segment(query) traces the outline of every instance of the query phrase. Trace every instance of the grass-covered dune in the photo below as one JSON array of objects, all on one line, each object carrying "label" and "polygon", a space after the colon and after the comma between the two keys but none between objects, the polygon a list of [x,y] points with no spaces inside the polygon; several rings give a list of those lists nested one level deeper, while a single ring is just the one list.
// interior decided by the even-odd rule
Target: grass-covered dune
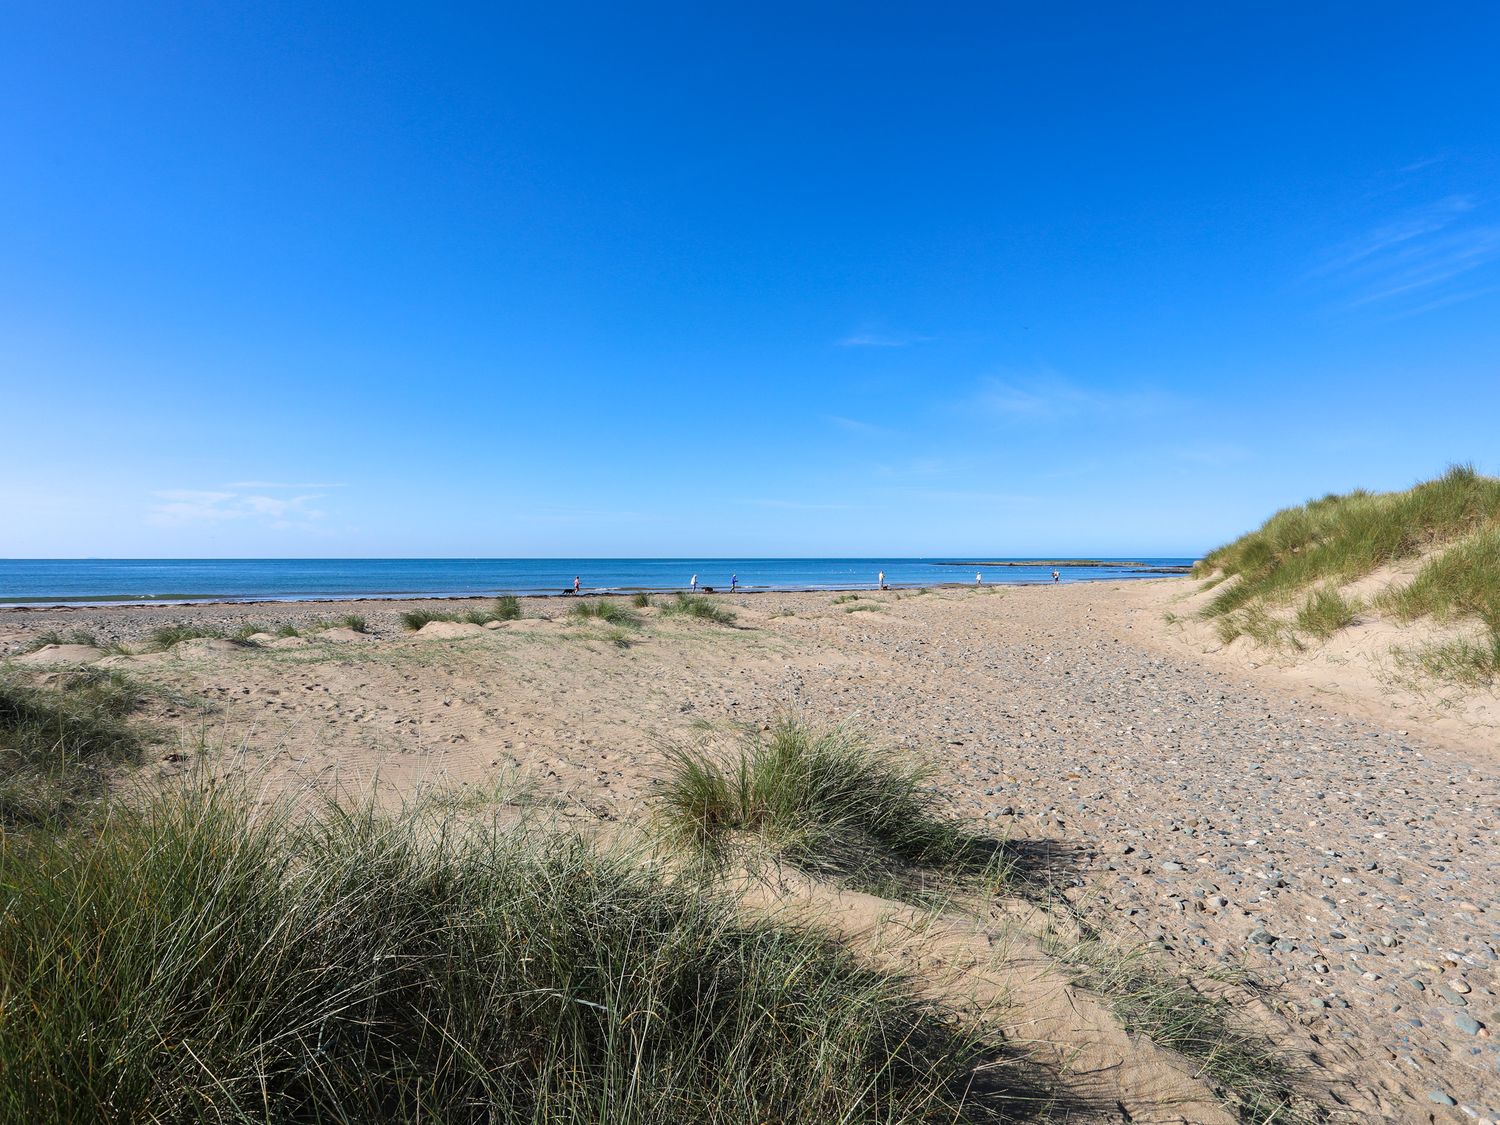
[{"label": "grass-covered dune", "polygon": [[[1464,636],[1424,648],[1415,655],[1430,672],[1473,682],[1492,682],[1500,673],[1500,479],[1478,475],[1471,466],[1455,466],[1438,478],[1399,492],[1334,494],[1277,512],[1261,527],[1206,555],[1194,572],[1214,594],[1201,613],[1216,622],[1225,642],[1245,633],[1262,643],[1301,645],[1310,639],[1324,640],[1369,611],[1404,623],[1424,619],[1441,624],[1474,626]],[[1375,575],[1375,588],[1356,593],[1348,588]]]},{"label": "grass-covered dune", "polygon": [[815,933],[742,916],[728,898],[687,877],[671,880],[634,858],[601,850],[576,837],[499,830],[424,813],[339,812],[297,821],[209,789],[166,796],[134,811],[116,805],[106,822],[59,832],[0,834],[0,1122],[625,1122],[674,1123],[995,1121],[1020,1105],[997,1093],[1007,1069],[985,1035],[916,998],[908,981],[868,968],[850,951]]}]

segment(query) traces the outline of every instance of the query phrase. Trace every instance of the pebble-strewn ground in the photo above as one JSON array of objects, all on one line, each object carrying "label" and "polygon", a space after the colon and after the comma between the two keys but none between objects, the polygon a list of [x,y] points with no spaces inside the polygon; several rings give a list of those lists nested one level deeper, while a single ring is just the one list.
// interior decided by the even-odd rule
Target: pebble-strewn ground
[{"label": "pebble-strewn ground", "polygon": [[[790,708],[814,717],[860,719],[889,740],[932,755],[958,808],[1017,838],[1056,841],[1079,864],[1076,909],[1141,940],[1158,942],[1191,973],[1223,963],[1245,966],[1267,985],[1269,1004],[1291,1020],[1285,1045],[1309,1058],[1309,1086],[1356,1121],[1500,1119],[1500,898],[1500,791],[1494,746],[1457,754],[1263,684],[1259,687],[1136,638],[1150,626],[1121,583],[864,597],[838,606],[828,594],[739,596],[742,630],[654,619],[630,649],[534,631],[438,642],[398,636],[393,607],[363,605],[0,613],[0,643],[58,625],[129,640],[165,618],[291,621],[342,612],[364,612],[381,637],[351,645],[260,654],[214,653],[141,667],[225,701],[227,727],[264,742],[266,762],[288,755],[306,771],[343,753],[438,756],[460,777],[504,759],[630,816],[648,790],[661,738],[687,737],[693,719],[762,721]],[[527,611],[560,614],[555,601]]]}]

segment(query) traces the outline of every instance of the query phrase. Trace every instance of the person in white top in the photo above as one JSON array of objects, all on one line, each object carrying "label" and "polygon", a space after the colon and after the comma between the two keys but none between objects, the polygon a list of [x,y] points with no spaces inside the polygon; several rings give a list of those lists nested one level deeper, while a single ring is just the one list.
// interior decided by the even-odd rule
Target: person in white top
[{"label": "person in white top", "polygon": [[696,573],[692,575],[690,582],[690,590],[695,594],[698,583],[698,577]]},{"label": "person in white top", "polygon": [[884,590],[886,586],[884,570],[878,571],[878,585],[879,589]]},{"label": "person in white top", "polygon": [[982,584],[982,572],[976,572],[976,585]]}]

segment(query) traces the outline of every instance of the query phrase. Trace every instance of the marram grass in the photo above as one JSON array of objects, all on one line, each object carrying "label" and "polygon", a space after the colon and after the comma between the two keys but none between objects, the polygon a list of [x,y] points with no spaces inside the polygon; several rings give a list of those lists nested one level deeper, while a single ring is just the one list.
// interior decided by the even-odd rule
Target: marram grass
[{"label": "marram grass", "polygon": [[658,793],[658,816],[669,837],[709,858],[722,857],[744,844],[757,845],[777,858],[818,874],[832,875],[873,890],[902,895],[923,872],[945,879],[972,875],[994,885],[1006,875],[1004,851],[994,842],[968,835],[941,807],[924,764],[877,747],[864,733],[850,726],[816,727],[784,718],[766,734],[750,734],[728,755],[677,748],[671,752],[670,770]]},{"label": "marram grass", "polygon": [[[1278,512],[1260,528],[1208,554],[1196,568],[1205,589],[1218,588],[1204,610],[1226,642],[1244,633],[1265,644],[1301,644],[1301,636],[1325,639],[1355,621],[1362,605],[1338,590],[1388,565],[1424,556],[1422,567],[1410,582],[1394,585],[1373,599],[1374,607],[1407,622],[1423,617],[1445,622],[1478,619],[1500,645],[1500,479],[1481,476],[1470,466],[1455,466],[1438,478],[1401,492],[1333,495]],[[1454,662],[1439,658],[1426,664],[1437,672]],[[1291,606],[1290,621],[1276,614]],[[1473,666],[1466,656],[1458,665]]]},{"label": "marram grass", "polygon": [[733,610],[716,603],[713,599],[705,595],[697,595],[678,593],[675,598],[664,605],[662,611],[665,616],[686,616],[723,625],[732,625],[737,618]]},{"label": "marram grass", "polygon": [[149,733],[130,718],[143,702],[144,690],[120,673],[92,668],[58,675],[45,687],[19,671],[0,667],[0,835],[7,828],[57,825],[106,790],[109,769],[136,759]]},{"label": "marram grass", "polygon": [[634,857],[598,850],[576,837],[503,832],[471,820],[331,809],[308,821],[211,789],[169,795],[87,830],[0,839],[0,1123],[52,1122],[503,1123],[882,1123],[997,1121],[1029,1107],[1004,1093],[1007,1066],[986,1035],[919,1000],[910,982],[866,968],[852,953],[815,933],[742,917],[728,900],[686,877],[671,883]]},{"label": "marram grass", "polygon": [[404,628],[409,631],[416,631],[433,621],[464,623],[483,625],[493,621],[510,621],[519,619],[521,615],[519,600],[513,596],[503,596],[496,599],[490,608],[458,612],[427,609],[410,610],[402,613],[400,619]]}]

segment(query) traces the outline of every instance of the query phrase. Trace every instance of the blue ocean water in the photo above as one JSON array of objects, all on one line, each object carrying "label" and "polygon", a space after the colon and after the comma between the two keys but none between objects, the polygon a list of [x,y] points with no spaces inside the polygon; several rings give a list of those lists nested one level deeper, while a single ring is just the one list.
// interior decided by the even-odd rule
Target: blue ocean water
[{"label": "blue ocean water", "polygon": [[[0,560],[0,604],[156,603],[172,601],[225,601],[486,596],[500,594],[556,594],[570,588],[576,575],[584,592],[684,589],[695,573],[701,586],[725,591],[736,574],[742,590],[873,588],[880,570],[893,588],[974,582],[978,572],[986,583],[1036,583],[1050,580],[1051,565],[1008,560],[883,559],[870,558],[594,559],[138,559]],[[1092,560],[1103,565],[1058,567],[1064,582],[1158,576],[1167,568],[1188,566],[1195,560],[1178,558]]]}]

